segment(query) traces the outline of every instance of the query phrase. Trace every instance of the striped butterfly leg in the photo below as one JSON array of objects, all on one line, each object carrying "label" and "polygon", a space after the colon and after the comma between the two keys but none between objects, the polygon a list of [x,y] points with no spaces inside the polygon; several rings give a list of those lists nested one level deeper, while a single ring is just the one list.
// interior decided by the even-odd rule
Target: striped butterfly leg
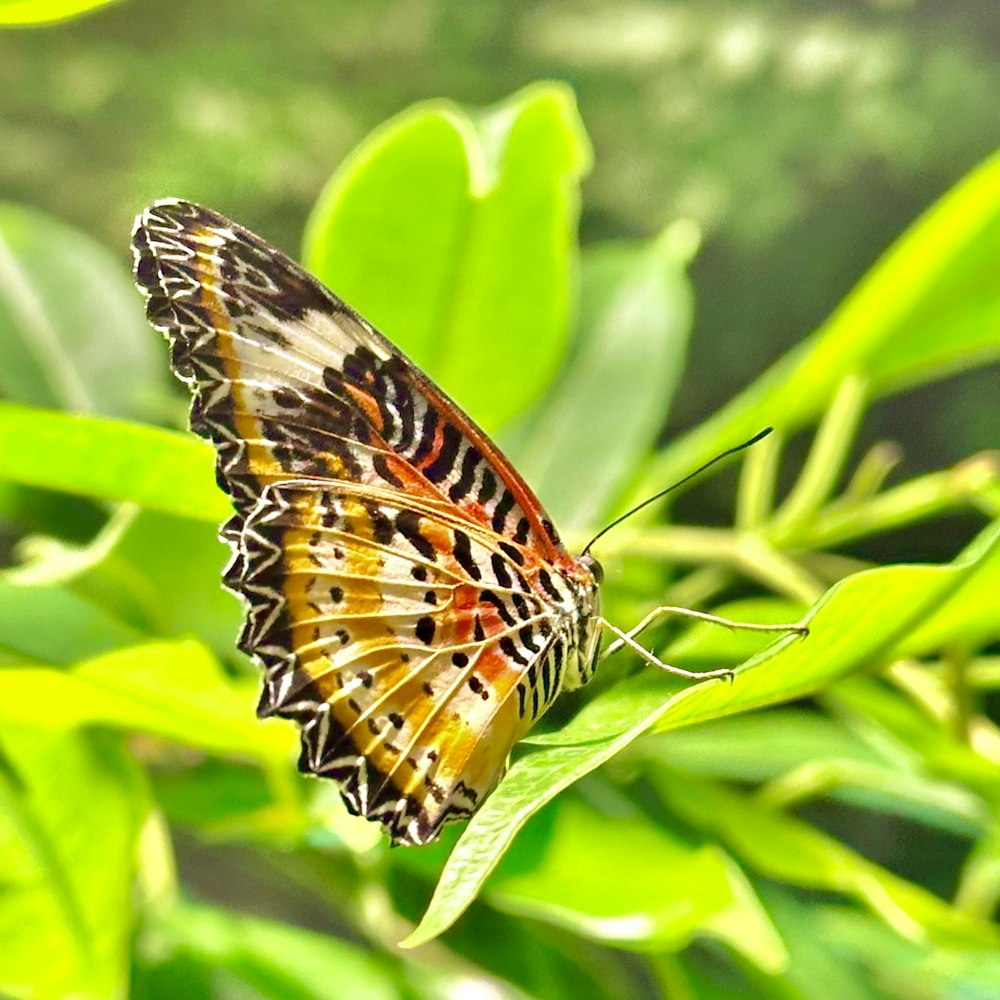
[{"label": "striped butterfly leg", "polygon": [[691,679],[732,678],[732,671],[727,668],[704,672],[689,671],[664,663],[638,642],[637,637],[645,630],[660,619],[669,616],[683,617],[724,627],[734,631],[747,631],[771,633],[797,634],[804,637],[808,635],[808,627],[798,624],[765,624],[735,621],[707,613],[685,608],[664,605],[653,609],[635,626],[626,632],[601,618],[602,627],[616,636],[615,640],[601,653],[602,660],[618,652],[626,646],[636,652],[646,661],[667,671]]}]

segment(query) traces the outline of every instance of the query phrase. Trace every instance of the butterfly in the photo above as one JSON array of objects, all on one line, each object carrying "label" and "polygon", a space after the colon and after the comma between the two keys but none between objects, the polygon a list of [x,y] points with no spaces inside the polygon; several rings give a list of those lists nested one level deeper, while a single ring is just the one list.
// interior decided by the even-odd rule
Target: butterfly
[{"label": "butterfly", "polygon": [[[500,780],[510,751],[561,693],[587,684],[597,664],[602,630],[611,626],[600,616],[601,565],[590,554],[570,555],[534,493],[489,437],[408,358],[358,314],[275,247],[218,213],[183,200],[163,200],[142,211],[132,232],[136,282],[146,298],[148,319],[170,339],[172,368],[191,390],[190,426],[216,446],[218,483],[233,501],[234,513],[220,531],[233,552],[223,582],[245,601],[245,619],[238,645],[262,666],[263,688],[257,714],[292,719],[301,727],[300,770],[336,780],[349,811],[381,823],[394,844],[419,845],[435,840],[445,824],[470,817]],[[632,638],[641,625],[617,639],[651,658]]]}]

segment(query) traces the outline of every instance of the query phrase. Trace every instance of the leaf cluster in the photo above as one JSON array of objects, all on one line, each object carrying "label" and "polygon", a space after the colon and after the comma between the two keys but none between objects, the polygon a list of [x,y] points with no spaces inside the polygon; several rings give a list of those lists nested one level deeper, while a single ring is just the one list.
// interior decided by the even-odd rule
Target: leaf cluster
[{"label": "leaf cluster", "polygon": [[[537,83],[484,113],[436,102],[411,108],[366,138],[321,194],[305,233],[304,262],[414,357],[502,442],[572,540],[769,423],[778,429],[741,464],[732,528],[679,524],[658,513],[635,519],[601,541],[609,616],[626,627],[657,603],[681,604],[759,623],[806,619],[810,636],[778,639],[671,624],[648,637],[662,659],[689,667],[737,666],[733,681],[682,686],[621,654],[517,749],[508,776],[467,827],[433,848],[389,851],[372,825],[348,816],[331,786],[297,775],[292,727],[255,719],[256,671],[232,649],[241,609],[215,582],[227,555],[214,535],[228,504],[213,482],[211,450],[182,430],[183,412],[123,264],[84,234],[15,204],[0,211],[0,521],[11,554],[0,583],[0,992],[18,997],[143,996],[327,996],[432,997],[473,981],[510,996],[624,995],[897,998],[996,991],[1000,732],[988,713],[1000,668],[990,646],[1000,640],[1000,479],[996,455],[979,455],[913,480],[892,479],[899,457],[888,442],[853,460],[851,445],[868,406],[884,396],[1000,358],[1000,296],[992,273],[1000,246],[1000,159],[985,162],[903,234],[826,323],[703,425],[658,450],[656,442],[686,359],[693,304],[686,269],[698,248],[697,228],[680,220],[651,240],[577,248],[580,185],[592,153],[569,89]],[[982,526],[944,565],[876,565],[857,555],[865,540],[957,511],[974,512]],[[794,433],[812,434],[809,455],[790,490],[777,487],[785,446]],[[906,854],[924,843],[949,845],[948,868],[906,868]],[[847,818],[877,834],[872,844],[842,830]]]}]

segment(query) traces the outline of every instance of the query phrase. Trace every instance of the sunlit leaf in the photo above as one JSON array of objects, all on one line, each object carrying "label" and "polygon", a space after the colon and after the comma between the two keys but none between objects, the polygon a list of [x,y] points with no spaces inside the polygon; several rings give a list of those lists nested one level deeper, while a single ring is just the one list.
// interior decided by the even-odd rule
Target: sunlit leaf
[{"label": "sunlit leaf", "polygon": [[834,586],[810,613],[808,638],[784,637],[740,668],[731,684],[717,680],[675,691],[677,686],[647,670],[587,703],[561,730],[529,736],[525,742],[539,747],[515,761],[503,782],[471,820],[449,858],[422,923],[406,942],[410,945],[430,939],[450,925],[470,903],[525,822],[547,802],[579,778],[600,766],[649,729],[670,729],[803,697],[881,658],[931,608],[941,603],[988,560],[1000,540],[1000,523],[984,531],[953,564],[941,566],[892,566],[859,573]]},{"label": "sunlit leaf", "polygon": [[0,402],[0,478],[27,485],[109,500],[130,501],[151,509],[219,523],[230,514],[230,504],[215,484],[211,446],[192,436],[140,424],[33,408]]},{"label": "sunlit leaf", "polygon": [[0,718],[5,724],[31,719],[38,725],[54,729],[100,723],[153,734],[214,752],[240,754],[248,759],[283,762],[290,758],[295,739],[293,726],[258,721],[254,712],[258,686],[255,680],[235,681],[227,677],[214,657],[195,641],[182,641],[137,645],[85,660],[68,669],[14,665],[0,669]]},{"label": "sunlit leaf", "polygon": [[110,4],[117,0],[0,0],[0,24],[19,25],[39,24],[67,19]]},{"label": "sunlit leaf", "polygon": [[478,422],[492,430],[518,413],[547,386],[565,351],[579,207],[579,180],[590,164],[589,146],[571,91],[560,83],[531,85],[495,108],[474,116],[444,101],[415,106],[379,128],[342,165],[321,197],[310,220],[305,243],[305,265],[384,332],[468,408]]},{"label": "sunlit leaf", "polygon": [[24,713],[21,720],[5,719],[0,730],[0,934],[0,991],[5,997],[50,1000],[67,997],[110,997],[123,995],[127,978],[126,955],[131,923],[131,889],[139,828],[147,808],[145,787],[138,770],[111,735],[35,728]]}]

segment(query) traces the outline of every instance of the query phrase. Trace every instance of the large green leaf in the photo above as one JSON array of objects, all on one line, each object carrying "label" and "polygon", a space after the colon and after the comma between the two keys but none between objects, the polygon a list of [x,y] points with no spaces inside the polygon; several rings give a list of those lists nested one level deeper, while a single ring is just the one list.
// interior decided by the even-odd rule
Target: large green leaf
[{"label": "large green leaf", "polygon": [[766,792],[769,801],[779,800],[784,804],[822,796],[838,799],[868,810],[899,815],[969,836],[981,833],[990,823],[990,813],[983,799],[961,783],[943,780],[930,769],[922,767],[921,758],[883,732],[873,733],[860,723],[852,727],[819,712],[796,709],[775,709],[716,720],[700,726],[651,735],[638,743],[632,752],[644,758],[659,758],[677,768],[701,775],[744,781],[769,781]]},{"label": "large green leaf", "polygon": [[68,19],[109,4],[117,0],[0,0],[0,24],[19,25],[38,24]]},{"label": "large green leaf", "polygon": [[[141,301],[124,267],[111,253],[82,233],[33,209],[9,203],[0,205],[0,395],[24,403],[120,416],[149,414],[165,393],[166,375],[165,353],[157,336],[144,320]],[[12,5],[0,3],[0,23]]]},{"label": "large green leaf", "polygon": [[45,663],[65,664],[139,641],[142,634],[62,586],[39,587],[19,585],[0,579],[0,649],[26,660]]},{"label": "large green leaf", "polygon": [[892,566],[859,573],[837,584],[818,603],[809,617],[810,636],[783,638],[739,668],[731,684],[719,680],[694,685],[677,692],[676,685],[649,670],[606,691],[584,706],[561,730],[530,735],[525,742],[539,747],[516,760],[505,779],[470,821],[449,857],[425,916],[407,944],[429,940],[449,926],[470,903],[528,818],[566,787],[615,756],[639,736],[653,728],[665,730],[799,698],[816,691],[883,657],[929,609],[942,603],[989,560],[1000,539],[999,522],[986,530],[951,564],[940,566]]},{"label": "large green leaf", "polygon": [[122,997],[125,988],[127,943],[131,922],[131,887],[139,828],[147,808],[145,787],[139,771],[110,734],[87,734],[34,727],[24,711],[21,721],[4,720],[0,733],[0,947],[0,994],[29,1000],[59,1000],[71,996],[89,999]]},{"label": "large green leaf", "polygon": [[[184,957],[211,970],[214,983],[227,985],[223,995],[265,997],[274,1000],[304,1000],[315,997],[334,996],[359,1000],[394,1000],[404,994],[388,963],[356,945],[335,936],[202,904],[175,903],[156,915],[140,943],[140,952],[150,966]],[[253,988],[252,994],[246,994],[246,984]]]},{"label": "large green leaf", "polygon": [[745,865],[767,877],[810,889],[848,894],[869,907],[900,933],[919,941],[928,936],[943,944],[987,947],[1000,945],[1000,932],[994,926],[962,912],[923,889],[874,864],[830,836],[820,832],[798,818],[771,809],[738,794],[678,772],[653,769],[653,778],[658,792],[671,808],[704,833],[717,836]]},{"label": "large green leaf", "polygon": [[219,523],[232,511],[227,499],[214,483],[212,447],[193,436],[128,422],[0,403],[0,478],[18,483],[108,500],[131,501],[151,509]]},{"label": "large green leaf", "polygon": [[1000,359],[1000,287],[995,279],[996,260],[1000,252],[1000,154],[986,161],[946,194],[898,239],[816,334],[799,344],[742,394],[693,431],[676,441],[651,467],[632,495],[638,501],[687,473],[728,446],[746,438],[767,423],[789,433],[820,415],[845,377],[863,373],[870,381],[870,392],[876,397]]},{"label": "large green leaf", "polygon": [[684,270],[694,250],[697,235],[689,224],[676,224],[651,243],[602,246],[585,253],[581,270],[581,302],[572,356],[557,382],[540,401],[501,436],[506,449],[563,531],[590,528],[619,493],[639,462],[652,450],[682,371],[692,314],[691,292]]},{"label": "large green leaf", "polygon": [[715,847],[693,847],[638,814],[610,815],[572,799],[557,807],[551,832],[529,858],[514,858],[513,872],[502,871],[490,882],[489,901],[508,911],[545,920],[600,942],[644,951],[679,950],[699,935],[725,940],[770,973],[783,967],[787,959],[783,946],[737,866]]},{"label": "large green leaf", "polygon": [[30,720],[53,731],[73,726],[100,724],[150,733],[217,753],[236,753],[252,760],[281,764],[290,759],[296,739],[292,725],[257,721],[254,710],[258,688],[257,680],[228,678],[212,654],[195,641],[183,640],[132,646],[85,660],[68,669],[14,665],[0,669],[0,718],[4,725]]},{"label": "large green leaf", "polygon": [[378,129],[344,162],[321,197],[310,220],[305,241],[305,265],[395,341],[467,407],[479,423],[491,430],[518,413],[546,387],[565,352],[579,202],[579,181],[590,162],[589,145],[569,87],[548,82],[526,88],[496,108],[473,117],[453,104],[439,101],[415,106]]}]

